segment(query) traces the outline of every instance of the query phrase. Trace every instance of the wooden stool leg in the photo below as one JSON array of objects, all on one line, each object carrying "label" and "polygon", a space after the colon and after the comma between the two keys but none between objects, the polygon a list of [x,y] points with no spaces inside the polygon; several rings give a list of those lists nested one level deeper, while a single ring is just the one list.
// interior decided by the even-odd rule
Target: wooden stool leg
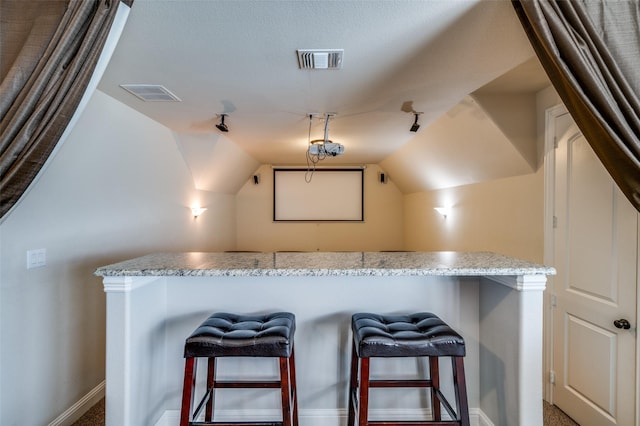
[{"label": "wooden stool leg", "polygon": [[292,426],[291,421],[291,409],[290,380],[290,375],[288,362],[288,358],[281,357],[279,358],[280,372],[280,386],[281,390],[282,412],[283,426]]},{"label": "wooden stool leg", "polygon": [[461,426],[468,426],[470,425],[468,404],[466,386],[466,381],[464,369],[464,357],[452,357],[452,363],[454,387],[457,408]]},{"label": "wooden stool leg", "polygon": [[441,410],[440,401],[437,395],[437,391],[438,391],[440,387],[439,374],[439,364],[438,357],[429,357],[430,373],[430,378],[432,385],[431,391],[432,407],[432,415],[434,421],[441,421]]},{"label": "wooden stool leg", "polygon": [[348,426],[355,426],[355,413],[356,393],[358,385],[358,359],[356,351],[355,343],[352,342],[351,366],[350,375],[350,381],[348,399]]},{"label": "wooden stool leg", "polygon": [[291,379],[291,391],[293,399],[293,426],[298,426],[298,416],[297,393],[297,386],[295,365],[295,361],[294,348],[292,347],[291,351],[291,355],[289,359],[289,366]]},{"label": "wooden stool leg", "polygon": [[358,424],[360,426],[368,426],[368,407],[369,385],[370,362],[370,358],[360,358],[360,369],[359,392],[359,401]]},{"label": "wooden stool leg", "polygon": [[195,358],[190,357],[185,359],[185,367],[183,385],[183,392],[181,410],[180,426],[188,426],[190,422],[191,410],[193,403],[196,374],[196,367]]},{"label": "wooden stool leg", "polygon": [[208,358],[207,377],[207,391],[210,392],[206,407],[205,416],[205,421],[212,421],[214,407],[215,377],[216,361],[214,357],[210,357],[212,358]]}]

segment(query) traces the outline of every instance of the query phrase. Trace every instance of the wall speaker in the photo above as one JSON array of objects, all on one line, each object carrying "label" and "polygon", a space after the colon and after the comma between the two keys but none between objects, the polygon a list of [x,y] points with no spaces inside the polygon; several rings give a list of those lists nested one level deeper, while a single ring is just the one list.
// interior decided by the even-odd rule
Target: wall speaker
[{"label": "wall speaker", "polygon": [[257,185],[260,183],[260,175],[258,174],[254,175],[253,176],[253,182],[256,186]]},{"label": "wall speaker", "polygon": [[383,172],[379,173],[379,182],[382,184],[387,184],[388,182],[388,175],[385,173],[381,173]]}]

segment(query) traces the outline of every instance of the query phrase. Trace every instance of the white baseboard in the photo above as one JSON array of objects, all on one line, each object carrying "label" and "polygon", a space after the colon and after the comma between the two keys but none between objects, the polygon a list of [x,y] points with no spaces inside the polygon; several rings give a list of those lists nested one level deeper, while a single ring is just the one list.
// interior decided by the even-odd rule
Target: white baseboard
[{"label": "white baseboard", "polygon": [[[302,426],[342,426],[346,425],[348,413],[346,409],[311,409],[299,411],[299,421]],[[222,410],[216,413],[216,420],[225,421],[254,421],[258,420],[271,421],[278,421],[280,417],[280,410]],[[371,419],[417,420],[430,418],[430,411],[417,409],[399,410],[377,410],[371,409],[370,414]],[[495,426],[481,409],[470,408],[470,426]],[[166,410],[154,426],[175,426],[179,424],[180,411],[176,410]]]},{"label": "white baseboard", "polygon": [[490,419],[482,410],[478,409],[472,409],[474,408],[470,409],[470,422],[473,426],[474,422],[474,417],[477,418],[477,423],[475,423],[479,426],[495,426],[493,422]]},{"label": "white baseboard", "polygon": [[64,412],[50,423],[48,426],[70,426],[105,396],[105,381],[103,381]]}]

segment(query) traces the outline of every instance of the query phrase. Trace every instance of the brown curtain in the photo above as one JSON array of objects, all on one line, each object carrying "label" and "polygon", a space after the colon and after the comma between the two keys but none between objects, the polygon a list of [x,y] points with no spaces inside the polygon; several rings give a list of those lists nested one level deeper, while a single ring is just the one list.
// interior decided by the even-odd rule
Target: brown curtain
[{"label": "brown curtain", "polygon": [[[0,0],[0,220],[14,206],[41,169],[70,121],[85,91],[103,47],[119,5],[119,0]],[[128,0],[123,2],[131,6],[134,0]]]},{"label": "brown curtain", "polygon": [[637,1],[591,0],[587,1],[545,0],[513,0],[512,2],[531,43],[556,90],[587,140],[622,191],[635,207],[640,211],[640,100],[640,7]]}]

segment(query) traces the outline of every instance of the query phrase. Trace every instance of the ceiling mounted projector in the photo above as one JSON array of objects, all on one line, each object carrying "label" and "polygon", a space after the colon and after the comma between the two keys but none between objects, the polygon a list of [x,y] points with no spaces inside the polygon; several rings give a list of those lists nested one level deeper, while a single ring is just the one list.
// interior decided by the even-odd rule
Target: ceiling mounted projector
[{"label": "ceiling mounted projector", "polygon": [[338,143],[334,143],[330,141],[326,142],[322,140],[316,140],[311,142],[311,144],[309,147],[309,153],[312,155],[317,155],[336,156],[344,154],[344,146]]},{"label": "ceiling mounted projector", "polygon": [[[334,114],[327,114],[325,118],[324,139],[310,140],[307,155],[314,157],[315,161],[320,160],[328,156],[333,157],[344,154],[344,146],[341,144],[332,142],[328,137],[328,126],[329,120]],[[309,115],[311,124],[312,115]]]}]

